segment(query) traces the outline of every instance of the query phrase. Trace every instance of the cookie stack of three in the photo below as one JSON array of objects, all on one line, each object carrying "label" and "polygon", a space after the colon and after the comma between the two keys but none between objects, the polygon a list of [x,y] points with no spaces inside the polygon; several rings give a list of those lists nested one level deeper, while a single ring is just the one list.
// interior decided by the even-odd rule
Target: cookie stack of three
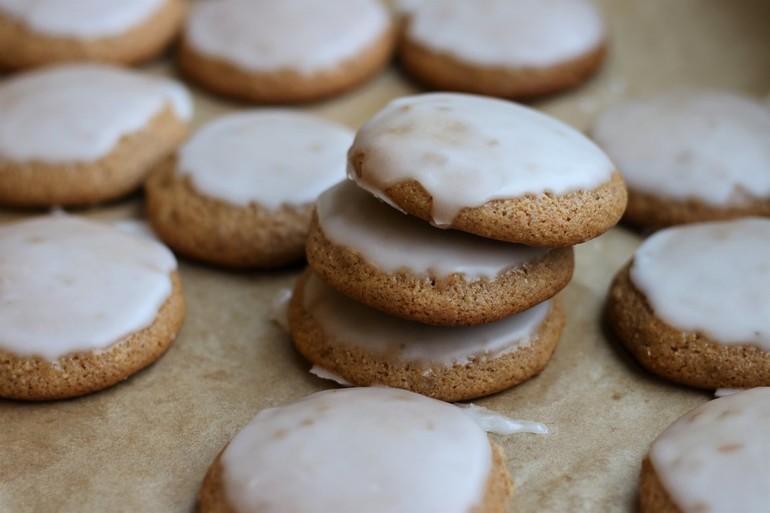
[{"label": "cookie stack of three", "polygon": [[617,223],[626,205],[626,186],[608,158],[579,132],[541,113],[507,101],[463,94],[434,93],[396,99],[360,128],[348,155],[349,180],[324,192],[317,204],[307,245],[308,270],[298,281],[289,308],[289,326],[296,348],[316,366],[356,385],[382,385],[403,388],[448,401],[467,400],[504,390],[539,373],[545,367],[559,341],[566,317],[557,294],[571,280],[573,268],[573,245],[598,236]]}]

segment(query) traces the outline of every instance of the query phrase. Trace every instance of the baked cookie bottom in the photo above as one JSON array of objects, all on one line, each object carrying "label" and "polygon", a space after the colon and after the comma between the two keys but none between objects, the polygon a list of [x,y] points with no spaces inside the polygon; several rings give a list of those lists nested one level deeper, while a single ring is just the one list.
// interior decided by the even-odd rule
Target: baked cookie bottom
[{"label": "baked cookie bottom", "polygon": [[314,214],[307,242],[307,259],[316,274],[327,284],[353,299],[392,315],[427,324],[455,326],[477,325],[495,321],[530,308],[553,296],[565,287],[572,278],[574,266],[574,253],[572,247],[553,249],[544,256],[508,271],[493,279],[469,280],[458,274],[442,277],[420,276],[404,271],[393,274],[386,273],[365,260],[356,252],[327,240]]},{"label": "baked cookie bottom", "polygon": [[672,501],[668,493],[663,487],[651,462],[647,455],[642,462],[640,477],[639,492],[640,505],[642,513],[681,513],[681,509]]},{"label": "baked cookie bottom", "polygon": [[117,199],[139,188],[149,171],[157,162],[170,153],[183,141],[187,134],[187,124],[176,116],[171,107],[166,107],[153,118],[143,129],[122,137],[110,153],[97,160],[88,162],[75,162],[58,164],[39,161],[19,163],[0,158],[0,205],[16,207],[83,206]]},{"label": "baked cookie bottom", "polygon": [[0,398],[36,401],[71,398],[102,390],[123,380],[154,362],[170,347],[181,327],[185,313],[185,304],[180,277],[176,271],[171,274],[173,286],[171,294],[161,307],[155,320],[147,327],[126,337],[104,350],[72,353],[52,362],[36,357],[22,357],[0,350]]},{"label": "baked cookie bottom", "polygon": [[669,381],[704,389],[733,388],[751,388],[761,386],[770,386],[770,354],[753,345],[732,345],[720,344],[697,332],[684,332],[667,324],[658,318],[642,293],[636,289],[629,276],[630,264],[627,264],[615,277],[610,288],[606,308],[607,319],[610,327],[618,339],[647,370]]},{"label": "baked cookie bottom", "polygon": [[140,24],[119,35],[92,39],[81,39],[70,37],[56,37],[38,33],[19,22],[0,14],[0,67],[13,70],[35,67],[50,63],[84,61],[106,62],[122,65],[134,65],[148,60],[160,54],[169,44],[180,28],[185,8],[181,0],[168,0],[146,20]]}]

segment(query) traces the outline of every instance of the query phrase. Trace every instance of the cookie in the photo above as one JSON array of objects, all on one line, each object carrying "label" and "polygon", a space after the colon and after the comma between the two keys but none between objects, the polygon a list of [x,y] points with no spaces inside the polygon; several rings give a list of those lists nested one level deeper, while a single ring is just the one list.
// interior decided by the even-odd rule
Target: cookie
[{"label": "cookie", "polygon": [[308,2],[301,0],[252,0],[248,2],[230,0],[201,2],[193,6],[184,28],[178,58],[181,71],[207,89],[223,95],[259,103],[288,103],[314,100],[338,94],[356,87],[371,78],[389,62],[393,50],[395,37],[389,12],[378,0],[346,0],[334,2]]},{"label": "cookie", "polygon": [[432,89],[457,91],[509,98],[530,98],[558,92],[578,86],[599,69],[604,59],[608,42],[601,16],[590,0],[477,0],[470,2],[463,0],[425,0],[404,5],[405,20],[398,47],[398,56],[405,70],[419,82]]},{"label": "cookie", "polygon": [[629,198],[623,221],[635,227],[653,229],[680,224],[757,215],[770,216],[770,139],[770,112],[757,100],[726,91],[691,90],[661,93],[620,103],[609,108],[598,117],[591,131],[593,138],[616,163],[628,186]]},{"label": "cookie", "polygon": [[263,109],[255,111],[245,111],[224,116],[204,126],[179,149],[178,155],[166,161],[153,172],[145,187],[148,216],[156,232],[177,252],[199,260],[230,267],[273,267],[302,260],[314,203],[321,192],[345,178],[345,155],[354,135],[348,128],[312,115],[283,109]]},{"label": "cookie", "polygon": [[566,247],[588,240],[605,232],[620,219],[626,204],[626,190],[621,176],[603,152],[578,131],[538,111],[503,100],[457,93],[431,93],[394,99],[360,128],[349,152],[348,175],[366,190],[395,207],[444,228],[454,228],[490,238],[539,247]]},{"label": "cookie", "polygon": [[553,296],[569,283],[575,265],[572,247],[556,249],[536,248],[492,240],[453,230],[439,230],[416,218],[402,214],[376,199],[348,180],[322,193],[318,201],[307,243],[307,262],[325,282],[350,297],[393,315],[428,324],[445,325],[475,325],[494,321],[529,308]]},{"label": "cookie", "polygon": [[170,346],[181,326],[185,309],[181,285],[173,255],[165,246],[145,237],[127,234],[109,226],[75,217],[57,216],[38,218],[0,225],[0,274],[3,278],[0,302],[0,398],[42,400],[69,398],[101,390],[121,381],[157,360]]},{"label": "cookie", "polygon": [[430,326],[390,316],[356,302],[327,286],[316,276],[307,270],[296,284],[288,309],[288,324],[295,347],[310,362],[355,385],[382,385],[406,389],[446,401],[470,400],[504,390],[533,377],[544,369],[557,345],[565,322],[565,316],[558,299],[548,300],[528,310],[492,323],[469,327]]},{"label": "cookie", "polygon": [[184,11],[182,0],[135,0],[127,1],[79,0],[75,2],[56,0],[0,0],[0,68],[13,69],[29,68],[52,63],[83,61],[94,61],[117,64],[135,64],[146,61],[158,55],[168,46],[180,27]]},{"label": "cookie", "polygon": [[744,218],[738,220],[691,224],[661,230],[643,242],[629,263],[616,276],[611,286],[607,303],[607,319],[616,336],[644,367],[667,380],[705,389],[757,387],[770,385],[770,302],[768,297],[770,241],[770,219]]},{"label": "cookie", "polygon": [[501,449],[490,441],[484,431],[458,407],[402,390],[383,388],[352,388],[319,392],[288,405],[264,410],[238,432],[209,468],[199,494],[201,512],[252,513],[274,511],[312,512],[365,511],[371,513],[440,511],[444,513],[502,513],[512,492],[512,486]]},{"label": "cookie", "polygon": [[764,387],[745,391],[711,401],[687,413],[663,431],[650,446],[649,452],[642,465],[640,480],[640,500],[642,513],[739,512],[757,512],[766,510],[770,499],[768,464],[770,460],[770,442],[767,435],[770,425],[770,388]]},{"label": "cookie", "polygon": [[188,121],[192,112],[192,102],[188,92],[177,82],[106,65],[82,64],[52,66],[15,75],[0,85],[0,205],[23,207],[76,206],[108,201],[124,196],[139,187],[150,169],[180,144],[186,135]]}]

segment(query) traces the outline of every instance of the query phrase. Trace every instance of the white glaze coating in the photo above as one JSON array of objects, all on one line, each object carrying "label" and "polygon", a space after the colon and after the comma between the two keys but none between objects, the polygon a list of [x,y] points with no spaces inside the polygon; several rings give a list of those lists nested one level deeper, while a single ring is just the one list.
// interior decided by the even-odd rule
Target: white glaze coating
[{"label": "white glaze coating", "polygon": [[262,513],[293,511],[307,513],[387,513],[467,513],[482,501],[492,464],[492,452],[486,433],[454,406],[407,391],[389,388],[373,387],[330,390],[316,393],[286,406],[263,410],[235,436],[222,455],[224,490],[236,513],[250,513],[258,503]]},{"label": "white glaze coating", "polygon": [[402,4],[401,10],[411,14],[406,36],[413,41],[430,50],[448,55],[472,64],[484,66],[546,68],[580,57],[596,49],[605,39],[604,27],[598,9],[588,0],[426,0]]},{"label": "white glaze coating", "polygon": [[179,151],[178,166],[179,172],[190,177],[195,188],[200,192],[238,206],[256,203],[264,208],[274,210],[283,205],[303,205],[314,202],[322,191],[345,178],[346,153],[354,137],[353,131],[341,125],[313,115],[286,109],[261,109],[223,116],[203,126]]},{"label": "white glaze coating", "polygon": [[697,331],[705,334],[715,342],[726,344],[752,344],[770,352],[770,242],[770,218],[745,218],[737,220],[695,224],[661,230],[645,240],[637,250],[630,271],[630,277],[635,287],[646,297],[656,316],[675,328],[685,331]]},{"label": "white glaze coating", "polygon": [[735,205],[757,198],[770,198],[770,117],[770,111],[764,109],[760,102],[730,92],[708,91],[676,91],[619,103],[599,116],[592,130],[593,137],[614,161],[631,189],[661,197],[682,200],[693,198],[717,206]]},{"label": "white glaze coating", "polygon": [[201,1],[192,8],[185,27],[185,40],[196,51],[231,63],[246,70],[258,72],[267,72],[289,69],[304,75],[309,75],[334,69],[344,62],[356,57],[371,46],[390,27],[389,13],[378,0],[330,0],[318,1],[296,0],[253,0],[247,1],[231,0]]},{"label": "white glaze coating", "polygon": [[131,70],[96,64],[73,64],[49,67],[15,75],[0,84],[0,158],[18,162],[39,161],[54,163],[96,160],[108,154],[123,136],[141,130],[163,109],[170,106],[181,120],[188,121],[192,114],[192,101],[188,92],[180,83],[164,78],[154,77]]},{"label": "white glaze coating", "polygon": [[766,511],[770,502],[770,402],[770,388],[764,387],[748,390],[711,401],[681,417],[665,430],[651,445],[650,458],[662,485],[684,513],[741,513]]},{"label": "white glaze coating", "polygon": [[48,36],[72,37],[80,39],[93,39],[120,35],[148,20],[167,0],[0,0],[0,12],[19,21],[35,31]]},{"label": "white glaze coating", "polygon": [[170,273],[176,269],[176,259],[165,246],[141,235],[130,235],[110,226],[70,216],[54,216],[0,225],[0,314],[0,350],[26,357],[37,356],[52,361],[73,352],[97,351],[106,349],[123,338],[150,325],[158,315],[159,308],[172,293]]},{"label": "white glaze coating", "polygon": [[381,202],[348,180],[322,193],[317,204],[318,220],[326,238],[337,245],[344,246],[356,252],[369,263],[386,273],[394,273],[405,268],[417,276],[448,276],[454,274],[462,274],[469,280],[485,278],[492,279],[509,270],[520,267],[526,263],[545,256],[550,250],[502,242],[475,236],[454,230],[439,230],[420,220],[403,214]]},{"label": "white glaze coating", "polygon": [[546,425],[541,423],[526,421],[518,421],[487,408],[468,403],[469,404],[456,404],[463,412],[472,419],[486,432],[504,436],[520,433],[547,434],[549,431]]},{"label": "white glaze coating", "polygon": [[350,153],[365,152],[365,166],[362,177],[358,177],[349,162],[348,176],[381,199],[388,201],[383,191],[393,185],[412,179],[418,181],[433,198],[432,221],[438,226],[448,226],[462,207],[477,207],[495,199],[519,198],[527,194],[541,195],[547,192],[560,195],[579,190],[592,190],[610,181],[614,168],[609,159],[589,140],[575,129],[538,111],[507,101],[479,96],[454,93],[431,93],[399,98],[391,102],[359,129]]},{"label": "white glaze coating", "polygon": [[303,306],[327,334],[347,346],[352,346],[406,363],[421,367],[461,365],[473,360],[493,359],[529,345],[551,308],[551,301],[545,301],[530,309],[495,322],[478,326],[462,327],[431,326],[390,316],[375,309],[367,307],[346,297],[328,286],[313,274],[307,281],[304,290]]}]

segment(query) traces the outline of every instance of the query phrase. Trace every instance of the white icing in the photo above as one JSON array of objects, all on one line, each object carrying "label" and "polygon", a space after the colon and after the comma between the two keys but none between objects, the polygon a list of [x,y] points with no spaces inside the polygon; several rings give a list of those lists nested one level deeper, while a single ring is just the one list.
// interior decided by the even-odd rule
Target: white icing
[{"label": "white icing", "polygon": [[321,194],[317,204],[319,224],[326,238],[336,245],[344,246],[358,253],[369,263],[390,274],[406,268],[416,275],[447,276],[454,274],[463,274],[468,280],[486,278],[493,279],[505,272],[545,256],[549,250],[502,242],[475,236],[462,232],[450,230],[439,230],[420,220],[403,214],[379,201],[348,180]]},{"label": "white icing", "polygon": [[418,366],[448,366],[495,358],[531,344],[551,308],[551,301],[546,301],[530,309],[494,322],[478,326],[460,327],[432,326],[393,317],[352,300],[329,287],[312,274],[305,284],[303,306],[324,331],[344,345],[354,347]]},{"label": "white icing", "polygon": [[147,221],[135,220],[121,220],[113,223],[113,226],[117,229],[125,233],[142,236],[146,237],[158,242],[161,242],[159,238]]},{"label": "white icing", "polygon": [[423,47],[478,65],[512,67],[549,67],[584,55],[598,47],[605,38],[603,23],[597,8],[588,0],[427,0],[403,4],[400,9],[411,14],[406,36]]},{"label": "white icing", "polygon": [[72,352],[104,350],[125,337],[150,325],[158,315],[159,308],[171,294],[172,286],[169,274],[177,268],[174,256],[165,246],[143,236],[129,235],[107,225],[68,216],[56,216],[0,225],[0,349],[23,357],[38,356],[48,360],[55,360]]},{"label": "white icing", "polygon": [[613,164],[592,142],[575,129],[538,111],[504,100],[457,93],[432,93],[399,98],[391,102],[360,129],[351,149],[351,156],[362,151],[365,155],[362,177],[358,177],[349,162],[347,174],[360,185],[385,201],[389,201],[383,191],[393,185],[409,180],[417,180],[433,198],[432,221],[439,226],[448,225],[463,207],[476,207],[496,199],[507,199],[549,193],[560,195],[583,189],[592,190],[609,181],[614,170]]},{"label": "white icing", "polygon": [[354,385],[340,376],[332,372],[317,365],[313,365],[309,371],[312,374],[322,379],[329,380],[334,382],[342,386],[352,386]]},{"label": "white icing", "polygon": [[74,64],[50,67],[13,76],[0,84],[0,158],[18,162],[39,161],[58,163],[96,160],[108,154],[122,137],[145,128],[152,118],[169,105],[182,120],[188,120],[192,113],[192,100],[186,89],[175,81],[120,68],[93,64]]},{"label": "white icing", "polygon": [[724,344],[752,344],[770,352],[770,235],[770,219],[745,218],[737,220],[686,225],[659,231],[644,241],[636,251],[630,271],[630,278],[637,289],[646,297],[656,316],[677,329],[703,333],[716,342]]},{"label": "white icing", "polygon": [[314,202],[320,193],[345,177],[346,153],[354,137],[352,130],[316,116],[287,109],[262,109],[226,115],[204,126],[179,150],[178,166],[179,172],[190,177],[196,189],[202,193],[242,207],[254,202],[265,208],[274,210],[285,204],[300,205]]},{"label": "white icing", "polygon": [[597,120],[593,129],[593,137],[615,162],[630,187],[638,191],[681,200],[695,198],[710,204],[721,206],[734,205],[753,199],[770,197],[770,117],[770,113],[757,101],[727,92],[703,91],[676,91],[620,103],[604,112]]},{"label": "white icing", "polygon": [[486,432],[504,436],[520,433],[547,434],[549,431],[546,425],[541,423],[515,420],[496,412],[483,407],[469,403],[467,404],[456,404],[461,410],[478,424],[480,428]]},{"label": "white icing", "polygon": [[399,389],[373,387],[341,389],[319,392],[286,406],[263,410],[236,435],[222,454],[223,484],[227,498],[237,513],[253,512],[256,503],[263,513],[294,511],[301,512],[371,513],[418,512],[467,513],[481,503],[492,466],[492,452],[487,436],[473,421],[452,405]]},{"label": "white icing", "polygon": [[70,37],[89,39],[119,35],[141,24],[157,12],[166,0],[0,0],[0,12],[17,20],[34,30],[45,35]]},{"label": "white icing", "polygon": [[185,28],[185,37],[188,44],[197,51],[232,63],[244,69],[258,72],[288,69],[307,75],[335,68],[366,50],[388,29],[390,22],[388,11],[378,0],[328,0],[322,1],[290,0],[247,0],[200,1],[192,7]]},{"label": "white icing", "polygon": [[744,389],[739,389],[719,388],[721,389],[716,389],[714,392],[714,396],[718,398],[728,396],[742,391]]},{"label": "white icing", "polygon": [[270,319],[280,326],[284,330],[288,331],[288,305],[292,295],[292,290],[289,288],[281,288],[274,297],[271,306]]},{"label": "white icing", "polygon": [[711,401],[683,416],[666,429],[651,445],[650,458],[661,483],[675,503],[686,513],[718,512],[723,513],[741,513],[767,511],[770,500],[770,388],[764,387],[749,390]]}]

